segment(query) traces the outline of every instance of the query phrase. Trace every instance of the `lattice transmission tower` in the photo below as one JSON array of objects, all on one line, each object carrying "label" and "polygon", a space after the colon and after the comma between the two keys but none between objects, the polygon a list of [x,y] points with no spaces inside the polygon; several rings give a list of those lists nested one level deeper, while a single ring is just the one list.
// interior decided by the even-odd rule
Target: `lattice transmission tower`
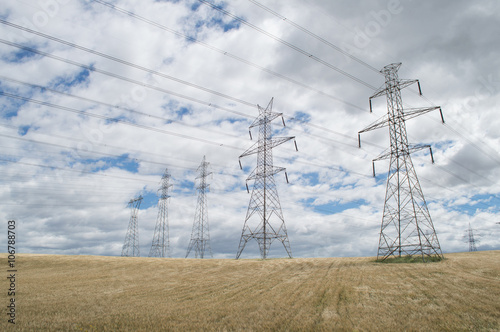
[{"label": "lattice transmission tower", "polygon": [[139,244],[138,216],[138,214],[140,205],[142,201],[143,197],[139,196],[140,197],[130,200],[128,204],[131,209],[131,216],[128,227],[121,255],[123,257],[140,257]]},{"label": "lattice transmission tower", "polygon": [[474,231],[471,227],[471,226],[469,222],[469,227],[465,234],[464,239],[469,245],[469,252],[476,251],[477,251],[476,243],[480,242],[478,241],[480,240],[475,239],[474,235]]},{"label": "lattice transmission tower", "polygon": [[[271,245],[274,240],[280,241],[283,245],[289,257],[292,257],[287,231],[279,199],[274,176],[278,172],[285,171],[285,176],[288,183],[288,179],[285,168],[273,166],[273,160],[272,149],[275,147],[295,138],[296,137],[272,137],[272,133],[271,122],[278,117],[282,117],[283,125],[286,125],[281,113],[272,112],[273,100],[272,98],[267,107],[263,108],[258,105],[259,115],[254,121],[249,128],[250,138],[252,138],[251,129],[255,127],[259,127],[259,135],[257,143],[252,146],[239,157],[240,158],[254,154],[257,154],[257,166],[246,180],[248,192],[248,181],[254,180],[254,184],[244,224],[236,257],[238,259],[249,240],[253,239],[257,240],[259,247],[262,259],[266,259]],[[255,216],[258,221],[253,223],[250,220]],[[296,142],[294,147],[297,149]]]},{"label": "lattice transmission tower", "polygon": [[168,197],[169,199],[168,191],[171,186],[170,181],[170,174],[166,168],[162,177],[160,187],[158,191],[161,192],[158,202],[158,212],[156,224],[151,248],[149,253],[149,257],[169,257],[170,255],[169,233],[168,212]]},{"label": "lattice transmission tower", "polygon": [[434,162],[430,145],[416,145],[408,143],[405,121],[434,110],[439,110],[443,124],[444,120],[440,107],[420,108],[412,108],[404,109],[401,94],[401,90],[417,82],[420,95],[422,95],[419,80],[404,80],[398,78],[398,73],[401,63],[394,63],[384,67],[380,72],[385,75],[385,86],[376,91],[369,99],[371,113],[372,109],[371,99],[381,96],[386,95],[387,101],[388,115],[357,133],[359,139],[361,133],[388,126],[390,134],[390,149],[372,161],[374,177],[375,175],[375,161],[386,159],[390,159],[390,165],[388,174],[383,216],[381,227],[377,259],[384,260],[391,256],[421,256],[423,261],[432,256],[443,257],[439,242],[427,206],[410,154],[420,150],[429,148],[432,162]]},{"label": "lattice transmission tower", "polygon": [[198,168],[198,175],[196,179],[199,179],[199,183],[197,187],[198,195],[197,205],[193,225],[191,239],[187,249],[186,258],[189,256],[190,252],[194,249],[195,254],[195,258],[204,258],[206,253],[209,253],[212,258],[213,256],[212,250],[210,244],[209,226],[208,217],[208,210],[207,193],[209,186],[207,183],[207,177],[212,173],[208,171],[209,164],[206,160],[204,155],[202,162]]}]

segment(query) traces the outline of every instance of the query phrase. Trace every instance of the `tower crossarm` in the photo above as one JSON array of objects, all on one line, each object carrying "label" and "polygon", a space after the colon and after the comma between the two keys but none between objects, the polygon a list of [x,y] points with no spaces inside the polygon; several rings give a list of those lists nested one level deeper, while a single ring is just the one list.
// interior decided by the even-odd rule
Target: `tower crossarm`
[{"label": "tower crossarm", "polygon": [[[254,121],[250,126],[249,129],[256,127],[257,127],[268,122],[270,122],[277,118],[281,116],[282,117],[282,113],[272,112],[268,112],[266,115],[266,117],[257,117]],[[282,118],[283,122],[284,124],[284,122],[283,118]]]},{"label": "tower crossarm", "polygon": [[432,163],[434,164],[434,160],[433,156],[432,149],[431,145],[427,144],[411,144],[409,147],[409,152],[410,154],[415,152],[427,149],[429,149],[430,154]]},{"label": "tower crossarm", "polygon": [[384,116],[368,126],[362,130],[358,132],[358,145],[361,149],[361,145],[360,134],[366,132],[381,128],[388,126],[389,122],[389,120],[387,116],[385,114]]},{"label": "tower crossarm", "polygon": [[130,200],[128,204],[132,207],[134,211],[138,209],[139,209],[141,203],[143,198],[141,194],[138,198],[132,199]]},{"label": "tower crossarm", "polygon": [[[443,114],[440,106],[433,106],[435,107],[421,108],[411,108],[404,111],[403,116],[403,120],[405,121],[416,117],[430,112],[436,110],[440,110],[441,119],[443,124],[445,123]],[[358,132],[358,146],[361,147],[360,134],[366,132],[381,128],[386,127],[391,123],[390,118],[386,115],[385,115],[379,119],[368,126],[362,130]]]},{"label": "tower crossarm", "polygon": [[266,176],[272,176],[280,172],[285,171],[286,171],[286,168],[282,167],[275,167],[273,166],[272,170],[267,169],[266,168],[265,173],[257,171],[257,168],[249,175],[246,181],[248,181],[252,180]]},{"label": "tower crossarm", "polygon": [[386,95],[388,91],[392,91],[395,86],[396,86],[399,91],[417,82],[419,90],[419,94],[422,95],[420,84],[418,79],[414,79],[412,80],[398,80],[392,81],[393,85],[389,86],[385,86],[377,90],[373,95],[369,97],[369,100],[370,112],[372,112],[372,105],[371,100],[378,97]]},{"label": "tower crossarm", "polygon": [[379,88],[373,95],[369,97],[370,107],[370,113],[372,110],[371,103],[371,99],[373,99],[381,96],[386,95],[387,91],[387,89],[384,85],[383,87]]},{"label": "tower crossarm", "polygon": [[[266,139],[266,147],[267,149],[271,149],[284,143],[290,140],[295,139],[295,137],[275,137],[270,139]],[[253,146],[246,150],[243,154],[239,156],[240,159],[246,156],[247,156],[258,153],[259,152],[259,142],[258,142],[253,145]],[[262,145],[261,143],[260,148],[261,149],[262,149]]]},{"label": "tower crossarm", "polygon": [[205,169],[202,169],[198,168],[198,172],[201,174],[199,175],[194,179],[200,179],[205,178],[214,173],[211,172],[207,172],[206,170],[206,166],[205,165]]},{"label": "tower crossarm", "polygon": [[445,123],[444,118],[441,107],[439,106],[433,106],[435,107],[423,108],[416,108],[406,109],[404,113],[404,120],[408,120],[416,117],[430,112],[435,110],[439,110],[440,112],[441,119],[443,124]]},{"label": "tower crossarm", "polygon": [[[409,154],[422,150],[429,148],[432,163],[434,164],[434,160],[432,151],[432,147],[430,145],[420,144],[410,144],[408,147],[408,152]],[[390,159],[392,154],[395,152],[393,151],[389,151],[386,149],[383,153],[376,158],[372,160],[373,175],[374,177],[376,176],[375,167],[375,162],[381,160]]]}]

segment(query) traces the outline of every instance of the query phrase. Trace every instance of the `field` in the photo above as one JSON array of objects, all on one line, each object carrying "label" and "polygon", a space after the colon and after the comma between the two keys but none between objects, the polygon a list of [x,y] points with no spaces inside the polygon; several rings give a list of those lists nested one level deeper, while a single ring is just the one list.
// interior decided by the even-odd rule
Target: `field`
[{"label": "field", "polygon": [[[254,260],[209,260],[108,257],[98,256],[18,255],[16,279],[16,331],[101,331],[128,330],[132,331],[179,330],[256,331],[264,330],[293,331],[353,330],[366,331],[438,330],[461,331],[500,331],[500,251],[447,254],[446,260],[435,263],[391,264],[377,263],[371,258],[322,258]],[[4,276],[1,286],[3,314],[0,323],[0,331],[12,330],[6,316],[8,301],[8,281]],[[1,259],[7,271],[7,254],[0,254]]]}]

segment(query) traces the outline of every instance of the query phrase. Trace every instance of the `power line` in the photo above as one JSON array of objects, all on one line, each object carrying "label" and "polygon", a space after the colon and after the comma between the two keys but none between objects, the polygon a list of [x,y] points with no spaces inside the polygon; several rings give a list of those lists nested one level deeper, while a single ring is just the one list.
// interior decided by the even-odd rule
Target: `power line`
[{"label": "power line", "polygon": [[0,75],[0,79],[31,87],[40,89],[42,91],[47,91],[72,98],[89,102],[116,109],[122,110],[147,117],[178,124],[189,127],[199,129],[199,130],[221,134],[235,138],[239,138],[239,136],[233,135],[227,133],[223,133],[203,127],[191,125],[184,122],[169,118],[162,117],[128,108],[115,105],[93,99],[79,96],[60,91],[46,87],[35,84],[17,80]]},{"label": "power line", "polygon": [[[487,152],[464,135],[459,131],[448,125],[447,126],[448,128],[457,135],[463,138],[464,139],[476,149],[482,153],[497,164],[498,165],[500,165],[500,159],[497,158],[490,153]],[[483,142],[482,143],[487,146],[487,144]],[[492,150],[496,152],[494,149],[490,148]]]},{"label": "power line", "polygon": [[240,99],[197,85],[163,73],[141,66],[131,62],[90,49],[64,40],[28,28],[0,19],[0,23],[28,32],[65,45],[93,54],[140,70],[145,72],[165,78],[215,95],[240,103],[247,106],[254,107],[257,105]]},{"label": "power line", "polygon": [[[164,166],[168,166],[172,168],[176,168],[194,171],[198,169],[194,167],[181,166],[167,163],[141,159],[129,157],[130,151],[125,152],[122,154],[116,154],[94,151],[89,152],[90,155],[95,154],[110,157],[127,159],[128,160],[139,163],[147,163],[159,165]],[[78,149],[58,144],[20,137],[3,134],[0,134],[0,137],[4,137],[23,141],[38,144],[56,147],[72,150],[76,150]],[[230,176],[240,176],[240,174],[230,173],[225,170],[224,173],[217,173]],[[121,148],[112,146],[105,144],[99,144],[106,147]],[[142,153],[144,151],[134,150],[133,151]],[[219,165],[219,167],[224,167],[226,166]],[[51,160],[55,160],[52,157]],[[150,154],[145,152],[143,153]],[[70,138],[64,137],[68,139]]]},{"label": "power line", "polygon": [[[364,174],[355,172],[351,170],[347,170],[339,166],[330,166],[322,165],[308,161],[305,161],[295,160],[295,162],[318,167],[325,168],[333,170],[347,173],[365,177],[369,177]],[[450,171],[445,169],[441,167],[438,167],[444,171],[466,183],[472,184],[471,182],[464,179]],[[119,157],[123,157],[116,155],[106,154],[104,155],[109,155]],[[17,138],[19,139],[28,140],[24,138],[22,138]],[[165,165],[164,163],[156,163],[158,164]],[[99,153],[95,152],[98,154],[103,154],[105,153]],[[51,143],[50,143],[46,143],[48,144],[55,145]],[[0,92],[0,94],[5,94],[2,92]],[[95,173],[89,172],[93,175]],[[235,174],[231,175],[235,177]],[[1,136],[5,136],[7,135],[3,135]],[[60,146],[58,147],[62,147],[64,146]],[[68,139],[70,138],[65,137]]]},{"label": "power line", "polygon": [[[104,156],[118,158],[123,158],[135,162],[147,163],[165,166],[167,165],[166,163],[153,161],[140,159],[136,158],[132,158],[127,156],[108,153],[94,151],[90,153]],[[4,137],[23,141],[33,143],[45,145],[55,147],[73,150],[77,150],[78,149],[58,144],[40,141],[26,138],[22,137],[10,136],[11,135],[0,134],[1,137]],[[196,170],[196,168],[191,168],[187,167],[175,166],[178,168],[182,168],[192,170]]]},{"label": "power line", "polygon": [[371,70],[381,75],[380,70],[379,70],[353,55],[323,38],[319,36],[289,19],[281,15],[273,10],[254,0],[247,0],[268,12],[284,21],[285,22],[306,33],[314,38],[327,45],[346,56],[355,61],[361,64]]},{"label": "power line", "polygon": [[[151,69],[149,69],[131,62],[126,61],[113,56],[108,55],[101,52],[95,51],[67,41],[20,26],[10,22],[0,19],[0,23],[49,39],[90,53],[95,54],[108,59],[139,69],[143,71],[163,77],[213,94],[238,102],[247,106],[255,107],[255,104],[219,92],[185,81],[179,79]],[[310,123],[309,125],[325,130],[327,129]],[[251,117],[243,113],[236,112],[239,115],[246,117]],[[46,53],[42,54],[43,52],[39,51],[38,54],[48,56]],[[164,92],[172,94],[172,92],[164,89]],[[221,109],[235,113],[235,112],[224,108]],[[361,108],[353,104],[349,105],[361,109]],[[143,113],[132,110],[128,110],[130,111],[142,114]],[[70,64],[81,66],[81,64],[73,63]],[[100,73],[104,73],[103,71],[99,71],[93,70]],[[85,98],[75,96],[76,98],[85,99]],[[221,108],[215,106],[210,104],[211,107]],[[113,9],[118,9],[117,7],[113,6]],[[95,1],[104,4],[102,1]],[[91,70],[88,67],[84,69]],[[17,81],[19,83],[25,83]],[[49,90],[51,89],[45,88],[45,89]],[[97,102],[94,99],[93,102]],[[116,105],[111,107],[117,107]],[[127,12],[131,14],[133,13]],[[173,120],[167,119],[171,121]]]},{"label": "power line", "polygon": [[197,0],[200,2],[240,22],[263,34],[284,45],[302,54],[313,60],[322,64],[329,68],[334,70],[339,73],[375,91],[377,88],[366,82],[352,75],[329,63],[298,47],[260,28],[237,16],[232,14],[217,6],[207,1],[203,0]]},{"label": "power line", "polygon": [[300,82],[287,76],[281,74],[259,65],[240,57],[201,41],[180,32],[174,30],[158,23],[109,3],[101,0],[92,0],[95,2],[103,5],[111,9],[124,14],[173,34],[190,42],[195,43],[228,57],[255,68],[296,85],[330,98],[359,110],[366,111],[365,109],[344,100],[338,98],[321,90]]},{"label": "power line", "polygon": [[63,106],[53,104],[25,97],[15,95],[1,91],[0,90],[0,95],[2,95],[11,98],[20,100],[37,104],[58,109],[69,112],[95,118],[107,120],[118,123],[124,124],[130,126],[165,134],[174,136],[186,139],[193,140],[208,144],[239,150],[241,150],[241,148],[225,144],[191,136],[177,133],[161,129],[139,124],[134,123],[119,119],[97,114],[86,112]]},{"label": "power line", "polygon": [[18,161],[8,159],[0,158],[0,161],[5,162],[28,166],[32,166],[44,168],[60,170],[85,174],[89,174],[99,176],[109,177],[128,180],[145,182],[156,183],[158,182],[156,181],[136,178],[126,177],[115,175],[105,174],[82,170],[76,170],[71,168],[65,167],[60,167],[48,165]]},{"label": "power line", "polygon": [[[163,159],[167,157],[165,155],[149,152],[143,150],[139,150],[121,147],[108,144],[100,143],[96,142],[92,142],[92,146],[97,146],[101,147],[114,149],[125,150],[121,155],[113,155],[122,159],[124,154],[136,153],[159,157]],[[75,142],[85,142],[85,140],[75,138],[61,135],[49,134],[45,133],[35,132],[37,135],[41,135],[51,137],[67,140]],[[234,173],[228,172],[228,166],[214,163],[211,163],[212,166],[216,166],[224,170],[222,174],[219,170],[218,175],[237,176],[241,175],[238,170],[238,174]],[[163,163],[158,163],[158,164],[172,168],[181,168],[189,170],[197,170],[196,166],[191,167],[183,166],[177,166],[171,163]],[[176,157],[169,156],[168,159],[172,159],[179,160],[183,162],[196,163],[196,161],[191,160],[183,159]],[[4,124],[0,123],[0,127],[3,127],[16,130],[20,129],[18,127]],[[32,139],[33,143],[38,143],[43,144],[46,143],[41,141]],[[95,153],[93,151],[85,151],[85,153],[91,154]],[[131,158],[129,160],[137,160],[141,161],[143,159]],[[30,140],[24,137],[23,137],[18,139],[26,140]],[[71,146],[66,148],[71,149]],[[12,148],[18,150],[18,149],[14,147]],[[112,153],[108,155],[113,156]],[[12,136],[15,137],[16,139],[19,137]],[[101,154],[98,151],[97,154]],[[55,160],[52,157],[51,160]],[[0,135],[1,136],[7,136],[5,135]]]},{"label": "power line", "polygon": [[[93,66],[88,66],[44,52],[0,39],[0,43],[2,43],[25,50],[31,52],[80,67],[87,70],[96,72],[135,84],[156,90],[165,93],[169,94],[195,102],[207,105],[207,103],[197,99],[183,95],[164,89],[121,76],[113,73],[98,69]],[[332,130],[313,124],[290,117],[290,118],[321,130],[341,135],[343,135]],[[208,103],[209,106],[245,117],[250,117],[243,113]],[[129,110],[129,111],[152,117],[152,115],[147,114],[133,110]],[[22,84],[26,83],[16,80],[5,78]],[[97,101],[86,98],[89,101],[100,103],[102,103]],[[37,86],[37,87],[55,91],[44,87]],[[83,97],[72,96],[76,98],[81,98]],[[116,107],[115,105],[110,107]]]},{"label": "power line", "polygon": [[[486,151],[481,147],[468,138],[462,132],[468,130],[457,122],[454,123],[458,126],[461,127],[461,131],[457,130],[451,126],[447,123],[445,123],[446,127],[456,134],[464,139],[476,149],[485,155],[493,161],[499,165],[500,165],[500,159],[494,156]],[[485,142],[477,138],[484,146],[489,148],[493,152],[498,155],[498,151],[491,147]],[[424,96],[420,94],[420,97],[426,101],[432,106],[436,106],[431,100]],[[419,94],[415,90],[409,89],[414,93]],[[469,135],[475,138],[470,132]],[[448,121],[454,122],[452,119]]]},{"label": "power line", "polygon": [[[150,155],[155,156],[162,158],[166,157],[165,155],[149,152],[142,150],[138,150],[127,148],[125,152],[121,155],[115,155],[118,157],[122,157],[123,154],[130,154],[131,152]],[[82,139],[74,139],[76,138],[66,136],[36,132],[37,135],[41,135],[51,137],[67,140],[75,142],[86,142]],[[122,147],[101,143],[96,142],[92,142],[92,146],[100,146],[100,147],[124,150],[124,148]],[[174,165],[170,165],[165,163],[161,163],[161,165],[169,165],[170,167],[183,168],[195,170],[196,169],[193,165],[193,168],[176,166]],[[12,129],[18,130],[19,128],[15,126],[6,125],[0,123],[0,126]],[[196,161],[187,160],[178,158],[174,158],[169,156],[168,159],[173,159],[190,162],[194,163]],[[85,153],[92,154],[92,151],[85,151]],[[40,141],[32,140],[35,142],[44,143]],[[70,149],[72,147],[66,147]]]},{"label": "power line", "polygon": [[67,59],[54,55],[28,47],[19,44],[13,43],[3,39],[0,39],[0,43],[2,43],[11,46],[30,52],[50,58],[66,63],[85,69],[89,71],[95,72],[118,79],[124,81],[141,86],[178,97],[184,99],[207,106],[222,110],[242,116],[249,117],[249,116],[243,113],[239,112],[220,106],[178,93],[165,89],[158,87],[132,79],[123,76],[99,69],[93,66],[86,65]]},{"label": "power line", "polygon": [[[43,86],[18,80],[0,75],[0,79],[34,88],[40,89],[42,91],[47,91],[64,96],[97,104],[116,109],[122,110],[147,117],[175,123],[185,126],[196,128],[200,130],[230,136],[235,138],[239,138],[239,136],[229,134],[229,133],[223,133],[203,127],[191,125],[181,121],[154,115],[136,110],[115,105],[89,98],[79,96],[60,91]],[[355,141],[355,138],[321,126],[290,116],[285,116],[288,120],[328,132]],[[309,136],[331,141],[342,144],[349,145],[349,144],[313,134],[307,132],[303,130],[290,127],[290,129],[298,131]],[[377,146],[375,143],[367,142],[366,144]]]}]

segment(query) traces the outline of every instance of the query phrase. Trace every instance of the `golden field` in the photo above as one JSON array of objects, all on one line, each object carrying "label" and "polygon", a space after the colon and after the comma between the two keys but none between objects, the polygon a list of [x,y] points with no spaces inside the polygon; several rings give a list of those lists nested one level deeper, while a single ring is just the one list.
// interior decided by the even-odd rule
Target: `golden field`
[{"label": "golden field", "polygon": [[[254,260],[129,258],[121,257],[18,254],[16,258],[16,331],[156,331],[163,330],[254,331],[434,331],[500,331],[500,251],[479,252],[447,254],[444,261],[434,263],[394,264],[375,263],[373,258],[313,258]],[[13,330],[6,314],[9,301],[8,280],[4,278],[2,294],[4,313],[0,322],[0,331]],[[0,254],[1,259],[7,271],[7,254]]]}]

